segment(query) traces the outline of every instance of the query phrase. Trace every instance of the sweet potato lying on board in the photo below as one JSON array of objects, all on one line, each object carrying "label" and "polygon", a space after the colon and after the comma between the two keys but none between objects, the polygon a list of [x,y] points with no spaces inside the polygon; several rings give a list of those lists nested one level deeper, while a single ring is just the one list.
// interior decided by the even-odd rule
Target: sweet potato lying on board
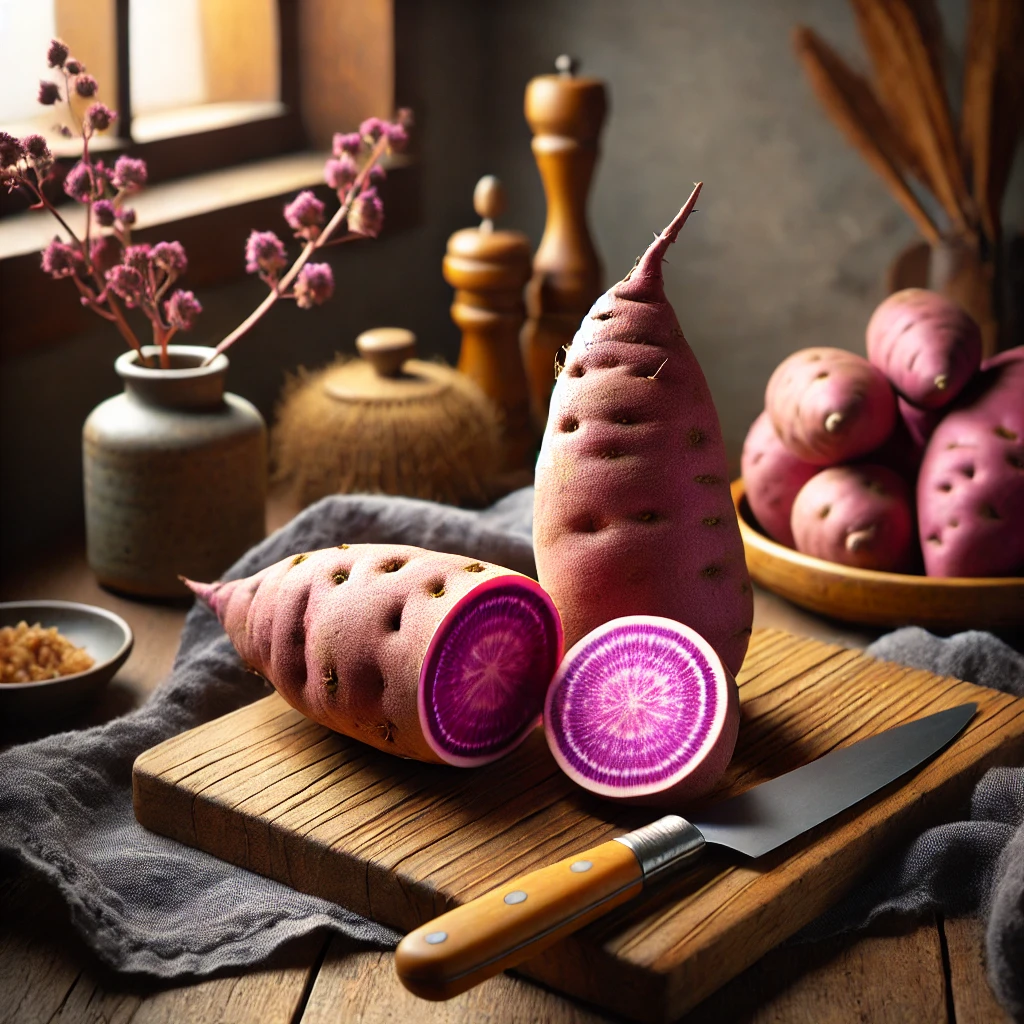
[{"label": "sweet potato lying on board", "polygon": [[499,566],[404,545],[358,544],[293,555],[246,579],[210,584],[185,582],[214,611],[244,661],[273,684],[287,702],[314,721],[390,753],[421,760],[471,766],[494,760],[519,743],[540,720],[547,687],[562,656],[562,633],[558,614],[550,598],[534,580]]}]

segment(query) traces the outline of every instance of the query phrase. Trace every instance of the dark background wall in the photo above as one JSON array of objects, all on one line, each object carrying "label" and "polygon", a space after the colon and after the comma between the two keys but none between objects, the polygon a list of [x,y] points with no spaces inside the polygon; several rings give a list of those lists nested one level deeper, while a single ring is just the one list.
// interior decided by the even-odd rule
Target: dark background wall
[{"label": "dark background wall", "polygon": [[[812,344],[862,349],[864,328],[873,306],[882,298],[884,269],[900,248],[918,237],[908,219],[821,112],[792,55],[789,33],[798,21],[813,26],[845,54],[864,64],[846,0],[633,0],[527,0],[483,4],[467,0],[416,2],[419,33],[414,59],[421,154],[423,221],[418,227],[375,242],[343,247],[333,257],[338,288],[331,304],[312,313],[279,307],[233,349],[229,385],[270,416],[285,372],[299,365],[316,366],[350,347],[360,329],[395,322],[417,330],[423,351],[455,360],[459,336],[448,319],[449,292],[439,268],[448,234],[472,223],[471,188],[482,173],[496,173],[508,186],[509,204],[503,225],[525,230],[535,245],[543,232],[544,202],[522,113],[523,89],[530,76],[551,70],[555,55],[567,51],[582,60],[582,71],[607,81],[612,102],[591,204],[591,223],[610,283],[626,272],[639,252],[680,206],[696,178],[705,182],[698,215],[690,221],[670,257],[666,289],[712,388],[734,467],[746,428],[759,410],[769,372],[787,353]],[[3,555],[35,546],[57,531],[78,529],[81,519],[79,430],[90,408],[119,388],[110,364],[122,347],[99,321],[90,333],[0,367],[0,416]],[[247,281],[203,293],[205,341],[224,334],[261,298],[261,285]],[[954,67],[965,18],[962,0],[941,3]],[[1024,191],[1019,160],[1007,220],[1024,225]],[[40,279],[39,292],[26,301],[45,301],[47,289],[63,285]]]}]

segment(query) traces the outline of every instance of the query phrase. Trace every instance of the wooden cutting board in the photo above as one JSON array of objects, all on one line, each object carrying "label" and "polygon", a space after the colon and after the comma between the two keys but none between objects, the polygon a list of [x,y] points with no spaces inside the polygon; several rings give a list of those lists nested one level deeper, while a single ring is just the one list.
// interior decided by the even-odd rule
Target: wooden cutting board
[{"label": "wooden cutting board", "polygon": [[[623,833],[658,816],[649,810],[619,809],[575,789],[554,765],[539,729],[515,753],[483,769],[466,770],[395,759],[310,722],[274,695],[167,741],[139,756],[134,767],[135,814],[143,826],[406,931],[516,876]],[[739,679],[743,716],[737,753],[716,795],[733,795],[842,746],[907,721],[966,702],[977,702],[979,712],[954,744],[915,774],[757,862],[712,847],[695,871],[655,888],[521,967],[521,971],[554,987],[637,1020],[664,1021],[676,1018],[835,902],[885,847],[915,835],[922,827],[961,815],[973,784],[989,766],[1024,762],[1024,700],[929,673],[876,661],[856,652],[775,631],[757,631]]]}]

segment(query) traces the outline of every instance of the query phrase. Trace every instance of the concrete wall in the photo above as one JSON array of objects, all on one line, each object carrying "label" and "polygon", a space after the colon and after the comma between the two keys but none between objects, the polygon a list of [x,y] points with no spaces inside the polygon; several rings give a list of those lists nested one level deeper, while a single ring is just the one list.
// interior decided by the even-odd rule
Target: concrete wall
[{"label": "concrete wall", "polygon": [[[866,320],[882,293],[884,267],[899,249],[918,237],[906,216],[820,110],[793,57],[789,36],[794,23],[809,23],[848,56],[863,60],[846,0],[526,0],[480,3],[471,0],[413,0],[421,26],[414,59],[424,181],[424,224],[397,237],[336,250],[337,294],[331,305],[315,313],[278,309],[233,351],[229,385],[270,414],[285,370],[325,362],[364,328],[386,322],[407,324],[420,334],[422,349],[454,359],[458,337],[446,314],[451,295],[439,272],[447,235],[473,222],[470,193],[479,174],[497,173],[507,184],[510,205],[503,222],[540,240],[545,208],[522,111],[523,86],[532,75],[550,70],[558,52],[571,52],[610,86],[611,108],[591,205],[591,221],[609,283],[625,273],[638,253],[679,207],[696,178],[706,182],[699,209],[675,247],[666,273],[668,293],[711,385],[735,468],[745,429],[762,406],[763,388],[772,369],[787,353],[814,343],[861,349]],[[81,524],[78,435],[87,410],[118,388],[110,363],[121,348],[99,323],[90,334],[1,368],[0,416],[3,553]],[[243,282],[203,294],[205,330],[218,337],[260,298],[260,286]],[[941,4],[951,40],[963,39],[963,1]],[[1020,160],[1009,220],[1024,224]],[[41,280],[38,301],[56,284]]]}]

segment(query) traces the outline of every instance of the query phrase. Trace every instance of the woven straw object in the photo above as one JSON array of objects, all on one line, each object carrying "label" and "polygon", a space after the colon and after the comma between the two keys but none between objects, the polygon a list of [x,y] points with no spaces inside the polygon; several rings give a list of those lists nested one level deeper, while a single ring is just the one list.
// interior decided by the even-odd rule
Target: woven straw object
[{"label": "woven straw object", "polygon": [[286,383],[271,436],[272,480],[303,506],[332,493],[378,493],[409,496],[458,505],[483,505],[491,498],[490,481],[500,465],[500,420],[496,408],[469,378],[446,365],[415,359],[415,335],[401,328],[380,328],[360,334],[355,343],[362,359],[341,359],[318,372],[301,371]]}]

